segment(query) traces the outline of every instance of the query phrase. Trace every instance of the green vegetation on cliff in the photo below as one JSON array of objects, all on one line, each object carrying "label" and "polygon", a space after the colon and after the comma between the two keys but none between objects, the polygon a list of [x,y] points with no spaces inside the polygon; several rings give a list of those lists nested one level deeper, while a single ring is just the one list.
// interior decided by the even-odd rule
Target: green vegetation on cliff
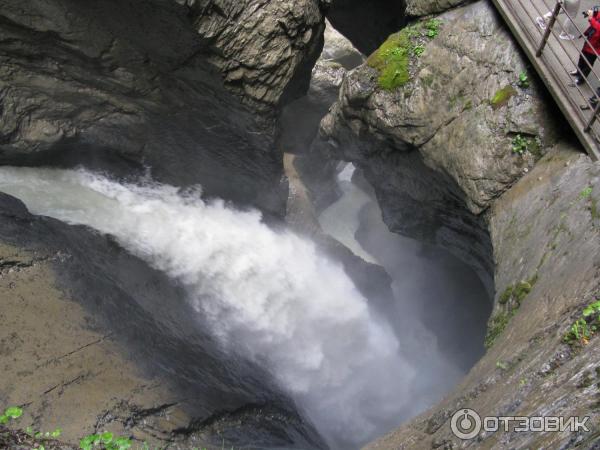
[{"label": "green vegetation on cliff", "polygon": [[380,74],[378,81],[381,88],[391,90],[404,84],[409,81],[410,77],[409,72],[409,54],[411,46],[411,41],[409,35],[409,29],[405,29],[390,36],[375,53],[372,54],[367,61],[368,65],[378,70]]},{"label": "green vegetation on cliff", "polygon": [[[75,449],[75,447],[63,443],[56,440],[62,434],[62,430],[58,429],[51,432],[44,432],[34,431],[31,427],[27,427],[26,431],[12,430],[6,427],[9,422],[20,418],[23,414],[22,408],[16,406],[12,406],[5,409],[4,413],[0,414],[0,448],[29,448],[33,450],[65,450],[69,448]],[[106,432],[90,434],[81,439],[79,443],[78,449],[83,450],[125,450],[134,449],[133,442],[130,438],[123,436],[117,436],[110,432]],[[137,445],[136,449],[143,450],[149,450],[152,448],[144,442]],[[191,450],[200,450],[197,446]],[[221,450],[225,449],[223,444]],[[232,446],[230,450],[234,450]],[[208,450],[204,448],[201,450]]]},{"label": "green vegetation on cliff", "polygon": [[500,89],[496,92],[490,101],[490,103],[493,109],[498,109],[503,106],[507,104],[511,97],[517,94],[517,92],[510,84]]},{"label": "green vegetation on cliff", "polygon": [[[62,430],[58,429],[50,432],[46,432],[34,431],[30,426],[24,431],[13,431],[6,428],[0,428],[0,444],[5,448],[12,448],[13,444],[19,443],[19,448],[28,448],[42,450],[51,450],[57,448],[67,448],[55,439],[61,436]],[[82,450],[126,450],[132,448],[132,443],[130,439],[126,437],[118,437],[109,432],[88,435],[79,441],[79,448]],[[23,414],[22,408],[15,406],[7,408],[0,416],[0,425],[6,425],[12,420],[20,418]]]},{"label": "green vegetation on cliff", "polygon": [[495,314],[490,320],[488,326],[488,330],[485,339],[484,344],[487,349],[492,347],[497,337],[501,335],[514,315],[520,307],[523,301],[532,290],[537,281],[537,274],[526,280],[508,286],[498,298],[498,302],[501,306],[502,310]]},{"label": "green vegetation on cliff", "polygon": [[596,299],[596,301],[585,307],[581,313],[580,317],[575,320],[563,337],[563,341],[572,347],[579,347],[587,344],[590,339],[595,335],[596,335],[600,328],[600,299]]},{"label": "green vegetation on cliff", "polygon": [[542,154],[542,144],[539,136],[531,137],[524,137],[520,134],[518,134],[511,140],[511,148],[512,152],[516,154],[523,155],[528,152],[537,158],[541,158]]},{"label": "green vegetation on cliff", "polygon": [[400,31],[389,36],[387,40],[368,58],[367,63],[369,66],[378,70],[380,74],[378,81],[379,86],[383,89],[388,90],[392,90],[405,84],[410,80],[410,69],[411,58],[418,58],[425,52],[426,48],[424,42],[428,39],[433,39],[438,35],[441,21],[437,19],[432,19],[424,22],[420,22],[409,26]]}]

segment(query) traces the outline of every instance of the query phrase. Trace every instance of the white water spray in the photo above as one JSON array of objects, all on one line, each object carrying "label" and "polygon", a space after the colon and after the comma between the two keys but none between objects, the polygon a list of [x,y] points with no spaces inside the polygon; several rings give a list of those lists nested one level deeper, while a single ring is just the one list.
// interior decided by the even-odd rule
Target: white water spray
[{"label": "white water spray", "polygon": [[275,232],[261,222],[260,212],[243,212],[229,208],[222,202],[204,203],[196,190],[183,193],[175,187],[154,184],[142,185],[122,184],[85,171],[0,167],[0,190],[21,199],[34,214],[50,216],[72,224],[82,224],[115,237],[124,248],[186,286],[195,309],[204,316],[221,344],[267,366],[277,381],[306,411],[321,433],[332,442],[344,442],[354,445],[363,443],[397,422],[410,404],[407,387],[415,372],[400,355],[399,343],[388,324],[374,318],[367,303],[340,266],[319,254],[314,244],[289,232]]}]

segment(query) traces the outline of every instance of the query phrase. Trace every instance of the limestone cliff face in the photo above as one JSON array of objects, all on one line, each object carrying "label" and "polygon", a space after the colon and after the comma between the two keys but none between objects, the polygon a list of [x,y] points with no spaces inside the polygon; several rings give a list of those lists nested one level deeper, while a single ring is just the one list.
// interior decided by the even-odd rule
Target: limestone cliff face
[{"label": "limestone cliff face", "polygon": [[[489,2],[481,1],[440,14],[436,26],[423,21],[411,22],[401,37],[382,47],[385,57],[409,56],[395,70],[406,70],[407,78],[391,89],[383,89],[380,69],[372,56],[366,64],[347,74],[338,100],[324,119],[312,151],[336,159],[348,160],[359,166],[375,189],[386,222],[392,230],[444,246],[474,266],[496,295],[487,338],[488,352],[458,388],[443,402],[368,448],[528,448],[565,448],[575,442],[592,443],[597,429],[590,434],[546,433],[483,433],[475,440],[462,442],[450,433],[450,418],[457,409],[471,407],[483,416],[560,415],[590,415],[598,420],[597,400],[591,394],[597,381],[594,362],[599,360],[600,342],[596,338],[569,345],[562,340],[583,309],[600,295],[600,218],[597,205],[600,193],[600,167],[581,152],[575,139],[566,133],[558,138],[556,108],[547,97]],[[519,82],[520,73],[528,73],[528,82]]]},{"label": "limestone cliff face", "polygon": [[[488,334],[488,351],[457,388],[442,402],[400,428],[370,445],[368,449],[488,448],[492,449],[521,448],[592,448],[597,441],[599,413],[597,387],[599,381],[600,338],[593,335],[589,341],[565,343],[565,337],[576,320],[581,319],[583,309],[600,297],[600,217],[595,206],[600,200],[600,166],[571,146],[562,144],[543,157],[531,172],[495,201],[488,214],[496,264],[495,277],[497,292]],[[454,412],[469,407],[484,416],[589,416],[590,433],[522,432],[481,433],[471,441],[461,441],[451,433],[450,419]]]},{"label": "limestone cliff face", "polygon": [[260,207],[265,212],[284,215],[286,191],[280,188],[283,157],[275,145],[277,131],[276,116],[278,106],[307,88],[311,66],[319,53],[324,23],[317,0],[265,2],[210,1],[199,2],[102,0],[94,3],[71,0],[20,1],[0,0],[0,100],[3,106],[0,121],[0,162],[4,164],[83,164],[126,176],[150,166],[154,178],[177,185],[202,184],[206,194]]},{"label": "limestone cliff face", "polygon": [[262,111],[271,111],[278,106],[302,95],[307,91],[312,67],[320,54],[323,44],[324,21],[319,0],[280,1],[250,0],[237,1],[225,0],[182,0],[188,7],[194,18],[194,25],[200,35],[208,40],[210,51],[209,61],[217,67],[223,76],[227,87],[243,99],[245,103]]}]

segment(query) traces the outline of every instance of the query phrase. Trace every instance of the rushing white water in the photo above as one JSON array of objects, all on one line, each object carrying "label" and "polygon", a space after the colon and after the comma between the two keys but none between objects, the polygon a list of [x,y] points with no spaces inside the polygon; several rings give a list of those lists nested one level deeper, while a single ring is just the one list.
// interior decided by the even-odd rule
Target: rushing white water
[{"label": "rushing white water", "polygon": [[240,352],[268,367],[276,379],[306,411],[317,427],[331,441],[358,445],[396,424],[411,402],[406,387],[414,376],[414,371],[401,355],[399,342],[385,320],[375,318],[367,303],[340,266],[319,254],[314,244],[289,232],[276,232],[264,225],[258,212],[233,210],[222,202],[205,203],[200,199],[198,190],[183,192],[171,186],[152,184],[138,185],[122,184],[82,170],[66,170],[0,167],[0,190],[21,199],[34,214],[50,216],[72,224],[83,224],[115,237],[123,247],[187,287],[193,307],[209,321],[213,333],[224,347]]}]

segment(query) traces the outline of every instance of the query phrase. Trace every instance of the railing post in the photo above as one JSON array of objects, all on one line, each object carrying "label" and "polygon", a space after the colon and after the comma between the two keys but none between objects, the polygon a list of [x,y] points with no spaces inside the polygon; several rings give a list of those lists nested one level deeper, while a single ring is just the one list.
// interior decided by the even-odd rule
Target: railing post
[{"label": "railing post", "polygon": [[539,57],[541,56],[544,48],[551,33],[553,27],[556,21],[558,15],[562,6],[560,0],[556,4],[553,11],[539,47],[536,53],[536,56]]}]

